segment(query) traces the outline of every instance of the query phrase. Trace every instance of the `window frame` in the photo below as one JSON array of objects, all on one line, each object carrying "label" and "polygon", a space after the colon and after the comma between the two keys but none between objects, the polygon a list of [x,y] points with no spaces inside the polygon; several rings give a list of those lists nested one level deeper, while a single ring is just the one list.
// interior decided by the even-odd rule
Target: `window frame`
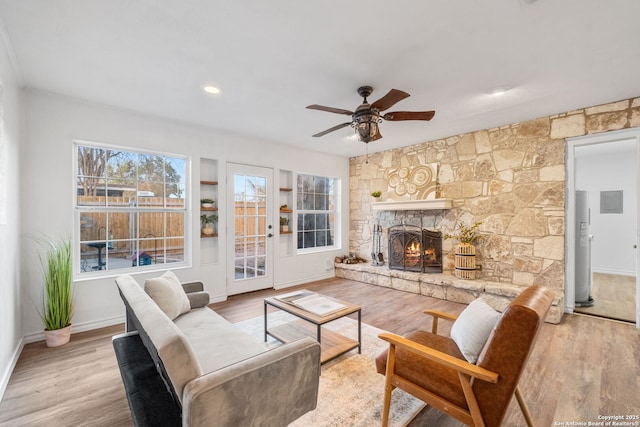
[{"label": "window frame", "polygon": [[[191,156],[156,150],[152,150],[81,140],[73,140],[72,148],[73,152],[72,159],[73,164],[71,181],[73,200],[73,229],[72,233],[73,249],[73,275],[75,281],[80,281],[118,276],[124,274],[128,274],[157,271],[163,271],[169,269],[191,267],[192,262],[191,227],[192,218],[191,181]],[[164,207],[148,207],[144,206],[126,207],[111,206],[107,204],[99,206],[78,205],[78,179],[79,175],[78,158],[78,147],[86,147],[98,149],[124,151],[138,155],[149,155],[182,160],[184,161],[184,202],[182,207],[168,207],[165,201]],[[87,271],[83,271],[82,267],[81,232],[81,216],[86,213],[101,213],[108,217],[114,213],[127,213],[139,216],[145,213],[181,213],[183,217],[183,236],[169,236],[165,233],[162,238],[165,243],[162,247],[166,247],[166,241],[175,238],[182,238],[184,252],[182,261],[158,264],[140,265],[121,268]],[[130,240],[138,247],[140,242],[148,238],[137,236],[131,236]],[[164,216],[164,227],[166,227],[167,215]],[[107,228],[104,233],[108,233]]]},{"label": "window frame", "polygon": [[[340,236],[341,199],[340,197],[341,179],[331,176],[297,172],[295,176],[296,189],[295,196],[296,197],[294,214],[295,214],[296,227],[295,242],[296,254],[304,254],[333,251],[340,249],[341,245]],[[300,223],[300,215],[309,214],[327,213],[329,216],[333,215],[333,229],[327,228],[331,231],[332,237],[332,244],[328,245],[303,248],[298,247],[298,242],[300,237],[300,233],[306,232],[298,226]],[[333,209],[319,210],[300,209],[299,203],[300,191],[300,179],[304,177],[308,177],[329,179],[333,180],[332,193],[326,193],[333,201]]]}]

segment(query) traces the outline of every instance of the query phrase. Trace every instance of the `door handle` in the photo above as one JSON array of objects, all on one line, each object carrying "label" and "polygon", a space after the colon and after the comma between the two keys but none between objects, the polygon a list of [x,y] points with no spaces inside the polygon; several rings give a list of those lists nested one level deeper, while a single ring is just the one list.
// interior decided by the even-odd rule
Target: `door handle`
[{"label": "door handle", "polygon": [[274,236],[272,233],[270,233],[266,235],[268,236],[266,237],[270,238]]}]

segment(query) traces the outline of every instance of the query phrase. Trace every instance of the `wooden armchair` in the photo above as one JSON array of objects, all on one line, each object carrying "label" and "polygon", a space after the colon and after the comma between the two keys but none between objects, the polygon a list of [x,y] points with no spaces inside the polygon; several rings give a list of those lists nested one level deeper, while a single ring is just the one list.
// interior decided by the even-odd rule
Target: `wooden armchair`
[{"label": "wooden armchair", "polygon": [[500,426],[514,393],[529,427],[533,427],[533,420],[518,388],[518,381],[535,342],[538,332],[553,301],[553,292],[545,287],[534,285],[524,290],[505,310],[486,343],[475,365],[467,362],[456,344],[451,338],[437,335],[438,319],[456,320],[457,316],[430,310],[424,312],[434,316],[432,332],[417,331],[403,337],[389,333],[379,334],[380,338],[390,343],[389,349],[378,356],[376,363],[378,372],[386,376],[382,426],[387,426],[390,407],[392,390],[397,387],[409,393],[469,426]]}]

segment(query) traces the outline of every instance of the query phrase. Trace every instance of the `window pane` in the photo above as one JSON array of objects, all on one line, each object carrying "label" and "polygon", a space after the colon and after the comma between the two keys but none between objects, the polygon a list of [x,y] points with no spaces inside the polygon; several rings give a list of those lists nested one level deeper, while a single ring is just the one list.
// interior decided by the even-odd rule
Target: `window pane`
[{"label": "window pane", "polygon": [[106,213],[100,212],[85,212],[80,215],[80,241],[85,242],[95,240],[106,239]]},{"label": "window pane", "polygon": [[[167,263],[185,262],[185,243],[184,238],[171,238],[167,239],[167,243],[165,249],[166,253],[164,257],[164,262]],[[159,263],[159,255],[157,258]]]},{"label": "window pane", "polygon": [[328,224],[328,215],[324,214],[318,214],[315,216],[316,222],[316,226],[315,228],[319,230],[324,230],[327,228]]},{"label": "window pane", "polygon": [[184,235],[185,224],[184,223],[185,214],[182,212],[167,212],[166,215],[166,235],[169,237],[183,237]]},{"label": "window pane", "polygon": [[302,230],[314,230],[315,228],[315,215],[313,214],[303,214],[303,219],[304,217]]},{"label": "window pane", "polygon": [[311,194],[303,194],[303,204],[301,208],[299,209],[306,210],[314,210],[315,208],[314,202],[315,200],[314,196]]},{"label": "window pane", "polygon": [[316,237],[316,246],[326,246],[327,243],[326,238],[326,231],[322,230],[324,231],[317,231],[316,234],[315,239]]},{"label": "window pane", "polygon": [[315,247],[315,233],[311,231],[307,232],[303,232],[304,243],[304,248],[308,248]]},{"label": "window pane", "polygon": [[133,255],[135,252],[136,245],[135,240],[127,240],[123,241],[119,241],[116,243],[107,245],[106,252],[107,263],[105,267],[108,270],[121,269],[130,268],[135,265],[135,259]]},{"label": "window pane", "polygon": [[264,276],[266,273],[265,262],[266,264],[266,258],[264,257],[257,257],[256,262],[256,270],[257,276]]}]

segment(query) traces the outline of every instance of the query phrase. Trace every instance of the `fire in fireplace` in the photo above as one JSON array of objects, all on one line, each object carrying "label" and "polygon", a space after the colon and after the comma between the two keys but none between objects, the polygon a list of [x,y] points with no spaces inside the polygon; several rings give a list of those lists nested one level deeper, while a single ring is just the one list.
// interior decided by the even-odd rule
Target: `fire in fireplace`
[{"label": "fire in fireplace", "polygon": [[425,229],[415,226],[402,224],[390,227],[388,232],[389,240],[389,268],[400,270],[430,273],[442,273],[442,233]]}]

